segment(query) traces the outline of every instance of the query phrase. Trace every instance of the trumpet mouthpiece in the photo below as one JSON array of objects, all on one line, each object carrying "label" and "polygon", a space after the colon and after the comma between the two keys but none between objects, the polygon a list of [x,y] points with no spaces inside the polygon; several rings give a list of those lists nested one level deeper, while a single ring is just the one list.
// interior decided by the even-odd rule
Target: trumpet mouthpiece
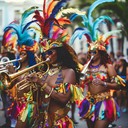
[{"label": "trumpet mouthpiece", "polygon": [[50,60],[50,58],[48,58],[47,57],[46,62],[49,62]]},{"label": "trumpet mouthpiece", "polygon": [[91,56],[91,61],[94,57],[95,56]]}]

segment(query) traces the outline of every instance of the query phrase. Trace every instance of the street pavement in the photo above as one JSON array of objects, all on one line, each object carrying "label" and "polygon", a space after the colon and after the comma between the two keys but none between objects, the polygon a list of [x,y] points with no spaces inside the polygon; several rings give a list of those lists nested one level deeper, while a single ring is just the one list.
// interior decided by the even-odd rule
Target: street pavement
[{"label": "street pavement", "polygon": [[[111,128],[128,128],[128,112],[125,113],[121,112],[121,116],[118,120],[113,122],[113,124],[116,124],[116,126]],[[81,120],[78,114],[78,108],[76,108],[75,113],[75,118],[78,123],[78,124],[75,125],[75,128],[87,128],[87,126],[85,120]],[[69,117],[71,113],[69,111]]]}]

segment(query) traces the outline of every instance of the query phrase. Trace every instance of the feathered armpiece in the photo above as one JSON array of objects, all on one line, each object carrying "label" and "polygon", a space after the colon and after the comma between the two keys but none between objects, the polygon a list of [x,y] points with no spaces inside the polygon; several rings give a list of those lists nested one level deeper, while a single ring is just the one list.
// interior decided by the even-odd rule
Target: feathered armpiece
[{"label": "feathered armpiece", "polygon": [[54,88],[54,90],[58,91],[56,92],[64,93],[68,92],[70,90],[72,95],[71,100],[71,102],[75,102],[74,101],[79,105],[79,104],[84,98],[83,94],[82,93],[82,89],[78,87],[75,85],[68,83],[63,83]]},{"label": "feathered armpiece", "polygon": [[122,86],[125,87],[126,85],[126,83],[124,79],[123,79],[118,75],[114,76],[111,77],[111,82],[113,82],[117,83],[117,84]]}]

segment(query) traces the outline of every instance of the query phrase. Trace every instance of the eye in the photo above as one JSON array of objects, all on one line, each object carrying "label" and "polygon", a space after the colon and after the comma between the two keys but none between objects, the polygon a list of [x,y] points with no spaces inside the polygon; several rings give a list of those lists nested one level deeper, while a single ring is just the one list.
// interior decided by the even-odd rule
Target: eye
[{"label": "eye", "polygon": [[97,51],[89,51],[89,55],[90,54],[94,55],[97,54]]},{"label": "eye", "polygon": [[43,51],[42,56],[45,57],[47,55],[52,55],[53,53],[53,51],[51,50],[48,51],[44,52]]},{"label": "eye", "polygon": [[47,55],[52,55],[53,53],[53,51],[49,50],[51,51],[47,51]]}]

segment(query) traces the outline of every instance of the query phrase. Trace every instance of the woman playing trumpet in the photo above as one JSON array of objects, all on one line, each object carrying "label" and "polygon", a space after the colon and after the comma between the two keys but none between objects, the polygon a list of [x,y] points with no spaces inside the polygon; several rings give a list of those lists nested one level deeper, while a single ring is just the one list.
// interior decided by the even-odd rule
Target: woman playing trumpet
[{"label": "woman playing trumpet", "polygon": [[[64,126],[67,128],[72,128],[73,126],[72,122],[67,115],[70,109],[69,106],[71,98],[71,97],[76,94],[72,94],[74,89],[77,89],[72,85],[76,85],[74,84],[79,83],[79,72],[77,64],[71,53],[70,47],[66,44],[57,40],[49,42],[53,45],[43,53],[43,56],[46,60],[48,57],[50,61],[49,62],[50,68],[48,72],[43,78],[39,78],[36,74],[33,74],[27,77],[27,79],[28,81],[36,83],[39,87],[41,92],[40,95],[40,96],[42,99],[40,105],[41,108],[44,116],[41,117],[42,118],[44,117],[44,119],[42,119],[42,125],[40,121],[40,124],[38,124],[43,126],[41,127],[49,127],[47,128]],[[55,43],[59,43],[55,46],[54,48]]]},{"label": "woman playing trumpet", "polygon": [[[11,93],[13,100],[12,104],[11,104],[7,110],[7,114],[11,119],[12,123],[11,124],[12,127],[27,127],[31,125],[31,121],[32,117],[29,117],[29,124],[27,120],[28,117],[26,117],[22,114],[25,112],[25,107],[26,109],[28,105],[33,107],[32,111],[34,109],[34,104],[32,103],[29,105],[29,101],[34,102],[27,98],[28,96],[26,95],[30,93],[31,92],[34,96],[35,92],[31,87],[31,85],[30,84],[25,87],[22,88],[20,87],[27,83],[27,81],[25,81],[25,76],[29,74],[29,72],[27,72],[18,77],[14,80],[12,80],[9,86],[7,85],[6,84],[8,83],[5,83],[6,87],[6,90],[9,90]],[[34,53],[32,51],[24,50],[26,49],[19,51],[21,60],[20,59],[21,66],[18,72],[31,66],[36,64],[35,58],[34,57]],[[16,72],[16,71],[13,65],[9,65],[5,68],[7,68],[9,74],[15,74]],[[29,111],[32,109],[27,110]],[[32,113],[34,113],[33,111]]]},{"label": "woman playing trumpet", "polygon": [[[18,72],[31,66],[36,64],[35,58],[34,55],[37,50],[38,50],[38,46],[36,41],[34,39],[30,34],[30,31],[32,35],[31,29],[30,24],[31,26],[31,21],[26,22],[26,20],[27,16],[28,16],[34,12],[37,7],[32,7],[24,12],[22,15],[22,19],[21,19],[20,23],[13,22],[7,26],[4,30],[4,32],[2,44],[5,47],[13,49],[16,54],[16,56],[19,55],[17,58],[20,56],[21,59],[22,57],[22,60],[20,60],[21,64],[21,66]],[[25,75],[29,74],[29,72],[28,72],[24,74],[23,74],[10,82],[8,89],[13,89],[13,98],[14,100],[10,107],[8,109],[8,114],[11,118],[13,122],[15,122],[16,123],[12,126],[14,127],[23,128],[27,128],[31,127],[31,125],[34,114],[36,106],[36,103],[35,94],[37,90],[33,90],[32,85],[32,84],[27,85],[24,87],[23,83],[27,84],[26,80],[25,79]],[[17,72],[13,67],[9,65],[8,67],[9,75],[15,74]]]},{"label": "woman playing trumpet", "polygon": [[[49,60],[48,64],[49,64],[50,68],[48,72],[41,78],[36,74],[33,74],[27,77],[28,81],[36,83],[36,85],[38,85],[40,92],[39,108],[40,115],[35,121],[32,128],[39,128],[37,127],[46,128],[58,128],[62,127],[69,128],[73,128],[74,126],[72,121],[67,115],[70,109],[71,103],[82,98],[81,91],[77,86],[76,88],[76,84],[80,83],[79,82],[80,73],[78,65],[77,57],[74,53],[74,50],[67,44],[68,40],[67,39],[69,38],[67,33],[63,28],[62,30],[62,25],[66,23],[70,23],[70,21],[64,17],[57,17],[59,19],[56,19],[57,14],[64,4],[65,6],[67,1],[59,0],[61,1],[56,1],[52,0],[48,6],[48,10],[50,7],[50,10],[45,11],[47,7],[45,6],[46,2],[45,0],[44,2],[43,9],[43,18],[40,13],[41,12],[36,11],[34,16],[37,20],[40,27],[43,35],[43,39],[41,40],[40,45],[43,50],[43,54],[42,55],[44,59],[45,60]],[[51,7],[53,4],[52,9]]]}]

